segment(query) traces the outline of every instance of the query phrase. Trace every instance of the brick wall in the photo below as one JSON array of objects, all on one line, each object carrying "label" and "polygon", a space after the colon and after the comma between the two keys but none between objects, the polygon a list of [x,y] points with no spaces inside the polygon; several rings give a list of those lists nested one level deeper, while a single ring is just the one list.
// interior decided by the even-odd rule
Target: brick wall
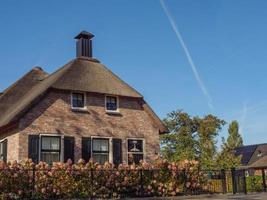
[{"label": "brick wall", "polygon": [[71,92],[67,91],[51,90],[20,120],[19,130],[20,128],[19,138],[18,157],[20,160],[28,157],[28,134],[56,134],[76,137],[75,138],[75,162],[81,157],[81,137],[97,136],[101,136],[119,138],[123,139],[123,160],[126,161],[127,155],[126,142],[126,138],[145,138],[145,158],[148,162],[155,157],[155,153],[159,152],[159,131],[155,124],[152,121],[149,115],[143,110],[141,101],[135,98],[119,97],[119,103],[120,115],[115,115],[107,114],[105,110],[105,96],[101,94],[89,93],[86,94],[86,100],[87,112],[80,112],[72,111],[70,106],[71,98]]}]

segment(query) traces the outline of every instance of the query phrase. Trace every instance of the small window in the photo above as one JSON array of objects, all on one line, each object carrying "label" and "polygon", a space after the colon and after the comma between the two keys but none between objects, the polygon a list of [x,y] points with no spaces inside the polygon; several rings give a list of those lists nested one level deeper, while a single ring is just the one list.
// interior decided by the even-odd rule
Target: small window
[{"label": "small window", "polygon": [[85,94],[83,93],[72,93],[72,108],[85,108]]},{"label": "small window", "polygon": [[113,96],[106,96],[106,110],[109,111],[117,111],[118,109],[118,101],[117,97]]},{"label": "small window", "polygon": [[61,144],[61,138],[59,137],[55,137],[43,136],[41,139],[41,161],[43,161],[49,164],[51,164],[54,162],[60,162],[60,153],[61,147],[60,142]]},{"label": "small window", "polygon": [[143,140],[137,139],[128,139],[127,146],[128,144],[128,164],[133,164],[133,163],[137,164],[142,160],[144,159],[144,144]]},{"label": "small window", "polygon": [[259,149],[257,156],[258,157],[262,157],[262,153]]},{"label": "small window", "polygon": [[109,162],[109,139],[97,138],[92,140],[93,144],[92,143],[93,149],[92,147],[93,159],[94,161],[100,164],[104,164],[105,162]]},{"label": "small window", "polygon": [[4,140],[0,142],[0,161],[2,161],[6,162],[7,160],[7,140]]}]

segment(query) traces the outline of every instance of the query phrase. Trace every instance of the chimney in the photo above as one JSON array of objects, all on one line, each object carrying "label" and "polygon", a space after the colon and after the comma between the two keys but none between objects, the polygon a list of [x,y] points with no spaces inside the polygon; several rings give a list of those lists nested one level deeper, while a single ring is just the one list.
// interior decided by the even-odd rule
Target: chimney
[{"label": "chimney", "polygon": [[89,57],[92,58],[92,40],[91,40],[94,36],[94,35],[86,31],[82,31],[82,32],[78,34],[75,38],[77,40],[76,43],[76,57],[81,57],[81,56],[85,57]]}]

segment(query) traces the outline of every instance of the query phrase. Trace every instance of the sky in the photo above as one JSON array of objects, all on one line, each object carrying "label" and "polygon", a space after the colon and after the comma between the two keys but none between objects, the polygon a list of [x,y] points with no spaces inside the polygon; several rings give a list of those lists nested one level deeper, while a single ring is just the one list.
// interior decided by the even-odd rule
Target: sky
[{"label": "sky", "polygon": [[[81,30],[86,30],[94,34],[93,45],[93,55],[111,70],[144,95],[146,100],[161,118],[165,118],[166,114],[174,110],[181,109],[193,116],[215,115],[229,123],[233,120],[238,120],[245,144],[262,143],[267,142],[267,47],[267,1],[263,0],[148,0],[75,0],[48,0],[44,1],[28,0],[23,1],[15,0],[8,0],[0,2],[0,92],[36,66],[40,66],[46,71],[51,73],[75,57],[75,42],[74,38]],[[227,136],[227,126],[220,132],[220,136]]]}]

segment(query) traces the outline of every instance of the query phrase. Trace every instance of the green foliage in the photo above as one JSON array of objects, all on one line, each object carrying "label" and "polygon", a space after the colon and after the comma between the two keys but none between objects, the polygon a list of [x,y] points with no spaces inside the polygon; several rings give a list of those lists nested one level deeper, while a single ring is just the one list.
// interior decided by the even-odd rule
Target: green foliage
[{"label": "green foliage", "polygon": [[208,115],[203,118],[197,118],[198,126],[198,134],[199,138],[198,143],[199,141],[200,162],[202,167],[206,169],[211,169],[215,167],[216,165],[215,157],[216,155],[216,142],[217,144],[216,137],[218,136],[218,132],[222,129],[222,126],[226,123],[222,120],[221,120],[215,116],[211,115]]},{"label": "green foliage", "polygon": [[247,190],[249,192],[261,192],[262,190],[262,177],[260,176],[250,176],[246,178]]},{"label": "green foliage", "polygon": [[167,159],[171,161],[176,161],[188,159],[194,159],[199,160],[202,168],[207,169],[211,169],[215,166],[216,146],[216,138],[218,134],[225,122],[221,120],[215,116],[211,115],[204,116],[203,118],[197,117],[190,117],[187,113],[180,111],[174,111],[169,113],[164,121],[166,125],[170,130],[170,134],[168,134],[161,136],[162,155]]},{"label": "green foliage", "polygon": [[228,148],[233,149],[237,148],[238,147],[243,146],[243,140],[239,132],[239,126],[237,121],[232,121],[230,125],[229,126],[228,131],[229,135],[227,139],[227,144]]},{"label": "green foliage", "polygon": [[197,144],[195,139],[195,135],[196,129],[194,121],[187,113],[180,111],[174,112],[176,111],[169,113],[167,118],[164,121],[166,125],[169,129],[171,133],[169,134],[162,135],[161,137],[162,153],[167,160],[172,161],[178,161],[187,159],[192,160],[196,158],[196,146]]},{"label": "green foliage", "polygon": [[243,146],[243,140],[239,132],[239,128],[238,123],[237,121],[234,121],[230,123],[228,130],[228,137],[226,141],[224,140],[226,139],[222,138],[222,151],[218,154],[217,161],[220,167],[226,169],[230,169],[230,168],[239,166],[241,162],[241,157],[239,156],[240,157],[235,156],[234,151],[237,147]]}]

